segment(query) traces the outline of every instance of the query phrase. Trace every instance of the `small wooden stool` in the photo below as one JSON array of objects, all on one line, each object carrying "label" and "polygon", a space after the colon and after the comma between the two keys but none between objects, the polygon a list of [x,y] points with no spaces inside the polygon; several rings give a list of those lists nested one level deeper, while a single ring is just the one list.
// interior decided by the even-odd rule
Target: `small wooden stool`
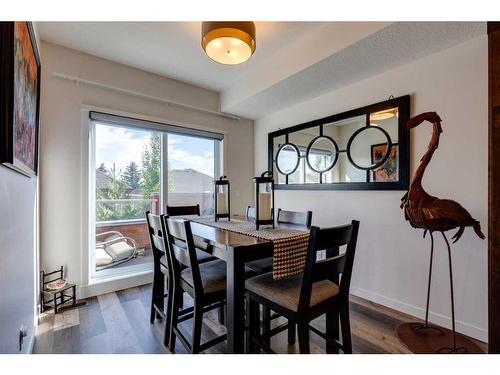
[{"label": "small wooden stool", "polygon": [[[56,314],[58,313],[64,303],[72,301],[71,307],[77,307],[76,294],[76,285],[74,284],[67,283],[62,287],[58,289],[48,289],[47,286],[51,282],[59,280],[63,280],[64,272],[62,265],[60,269],[46,274],[45,271],[41,271],[41,302],[42,312],[53,307]],[[64,294],[69,293],[71,294]]]}]

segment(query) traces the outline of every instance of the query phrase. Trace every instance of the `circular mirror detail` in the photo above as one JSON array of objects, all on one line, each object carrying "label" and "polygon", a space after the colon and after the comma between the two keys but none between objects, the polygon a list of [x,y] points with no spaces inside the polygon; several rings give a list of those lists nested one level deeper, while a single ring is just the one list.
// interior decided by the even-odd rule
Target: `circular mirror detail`
[{"label": "circular mirror detail", "polygon": [[289,175],[295,172],[299,166],[300,158],[300,154],[299,150],[297,146],[291,143],[284,143],[278,150],[276,158],[276,165],[278,172],[284,175]]},{"label": "circular mirror detail", "polygon": [[[392,146],[392,141],[389,135],[386,130],[378,126],[364,126],[354,132],[348,141],[346,151],[348,159],[353,166],[361,170],[373,170],[378,168],[384,164],[390,155]],[[366,152],[368,156],[372,145],[376,144],[381,145],[380,138],[385,138],[385,142],[382,142],[388,145],[384,156],[375,163],[371,162],[371,165],[367,166],[360,165],[354,161],[352,149],[355,138],[362,133],[365,132],[365,135],[367,131],[373,133],[373,131],[378,131],[383,134],[373,137],[366,136],[363,138],[365,145],[362,149],[367,148]]]},{"label": "circular mirror detail", "polygon": [[339,151],[337,143],[331,138],[327,136],[318,136],[311,141],[307,148],[306,155],[306,161],[310,169],[318,173],[323,173],[328,171],[334,167],[338,159]]}]

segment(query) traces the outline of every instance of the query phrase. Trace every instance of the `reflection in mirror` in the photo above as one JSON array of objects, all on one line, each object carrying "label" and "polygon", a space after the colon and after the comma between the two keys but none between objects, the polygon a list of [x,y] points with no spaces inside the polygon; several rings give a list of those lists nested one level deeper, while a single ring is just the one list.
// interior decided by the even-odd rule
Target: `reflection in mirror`
[{"label": "reflection in mirror", "polygon": [[288,176],[288,184],[320,183],[320,174],[309,168],[305,160],[307,148],[312,140],[319,136],[319,127],[313,127],[311,128],[305,129],[295,132],[289,134],[289,142],[295,144],[299,149],[301,156],[299,166],[296,171]]},{"label": "reflection in mirror", "polygon": [[370,123],[372,123],[376,121],[382,121],[396,117],[396,118],[400,117],[398,115],[398,109],[396,108],[391,108],[382,111],[376,112],[370,114]]},{"label": "reflection in mirror", "polygon": [[338,164],[339,168],[338,173],[339,182],[345,183],[362,182],[366,182],[367,178],[367,172],[356,168],[350,163],[345,152],[340,154]]},{"label": "reflection in mirror", "polygon": [[[379,167],[370,172],[370,182],[395,182],[399,181],[399,151],[398,128],[398,117],[399,119],[398,107],[376,113],[370,114],[370,122],[371,126],[377,126],[383,128],[389,135],[391,137],[392,145],[390,153],[386,161]],[[383,144],[372,144],[371,149],[371,160],[373,164],[378,163],[387,151],[387,145],[382,143]]]},{"label": "reflection in mirror", "polygon": [[[390,136],[382,127],[376,126],[370,126],[361,128],[351,136],[348,145],[347,155],[351,164],[357,169],[366,170],[375,168],[383,164],[387,157],[387,149],[391,142]],[[372,148],[379,145],[378,152],[378,161],[374,162],[372,155]],[[385,147],[386,152],[382,154],[381,150]]]},{"label": "reflection in mirror", "polygon": [[310,169],[316,172],[322,173],[326,172],[332,168],[336,162],[338,157],[338,146],[332,138],[325,136],[319,136],[311,142],[307,149],[306,158],[307,163]]},{"label": "reflection in mirror", "polygon": [[[285,140],[285,136],[283,135],[281,136],[275,137],[273,140],[273,161],[276,161],[277,157],[277,153],[281,146],[286,143]],[[286,181],[286,176],[278,172],[277,168],[276,167],[276,162],[273,162],[273,175],[278,184],[284,184]]]},{"label": "reflection in mirror", "polygon": [[346,150],[348,141],[354,132],[363,127],[366,126],[366,115],[362,115],[323,125],[323,134],[332,138],[338,145],[340,151],[339,158],[334,168],[322,175],[324,182],[349,183],[347,182],[366,182],[366,173],[356,168],[351,164],[346,156],[345,150]]},{"label": "reflection in mirror", "polygon": [[281,146],[278,151],[276,159],[276,166],[279,172],[284,175],[288,175],[294,172],[298,167],[300,159],[300,153],[296,145],[288,143]]}]

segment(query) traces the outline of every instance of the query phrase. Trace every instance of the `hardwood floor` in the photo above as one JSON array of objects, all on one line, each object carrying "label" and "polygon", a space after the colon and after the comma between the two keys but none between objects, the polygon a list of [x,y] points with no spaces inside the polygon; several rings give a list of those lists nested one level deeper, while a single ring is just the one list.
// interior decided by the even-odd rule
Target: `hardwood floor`
[{"label": "hardwood floor", "polygon": [[[51,311],[41,315],[33,353],[89,353],[169,353],[162,343],[164,325],[160,319],[154,324],[149,324],[150,285],[145,285],[87,299],[87,305],[55,315]],[[357,297],[352,296],[350,305],[353,348],[354,353],[410,353],[407,349],[400,344],[394,333],[396,326],[402,322],[414,321],[415,318]],[[224,332],[225,328],[218,323],[216,311],[205,315],[202,337],[202,343]],[[273,337],[271,345],[277,353],[298,353],[298,344],[290,346],[287,342],[287,331]],[[325,353],[325,341],[311,332],[311,353]],[[226,344],[222,343],[210,349],[206,353],[224,353]],[[320,318],[312,323],[324,332],[324,320]],[[184,333],[189,337],[191,320],[182,325]],[[185,353],[183,346],[179,342],[175,350],[179,353]],[[482,348],[486,350],[486,344],[480,343]],[[273,324],[281,324],[278,319]]]}]

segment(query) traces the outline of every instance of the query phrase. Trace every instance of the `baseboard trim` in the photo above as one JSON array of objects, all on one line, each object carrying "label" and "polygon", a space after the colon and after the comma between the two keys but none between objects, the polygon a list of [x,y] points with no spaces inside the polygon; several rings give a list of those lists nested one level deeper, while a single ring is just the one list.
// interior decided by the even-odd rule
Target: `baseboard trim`
[{"label": "baseboard trim", "polygon": [[[425,319],[425,309],[397,300],[360,288],[354,287],[350,287],[350,293],[354,295],[371,301],[421,319]],[[456,320],[456,328],[458,332],[482,341],[487,343],[488,339],[487,330],[462,321]],[[435,324],[446,327],[451,327],[451,317],[446,316],[430,311],[429,312],[429,321]]]},{"label": "baseboard trim", "polygon": [[142,285],[148,284],[152,282],[152,272],[145,272],[145,273],[124,277],[96,282],[85,286],[80,287],[77,294],[79,298],[86,298],[129,288],[136,287]]}]

